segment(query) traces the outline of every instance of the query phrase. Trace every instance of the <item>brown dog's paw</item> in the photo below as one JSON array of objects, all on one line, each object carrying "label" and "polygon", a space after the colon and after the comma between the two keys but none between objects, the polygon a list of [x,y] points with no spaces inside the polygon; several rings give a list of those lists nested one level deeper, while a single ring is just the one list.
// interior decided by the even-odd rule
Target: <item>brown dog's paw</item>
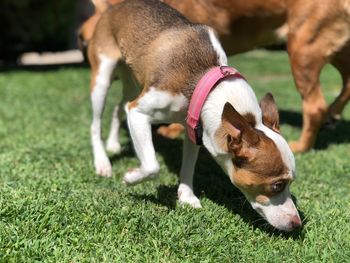
[{"label": "brown dog's paw", "polygon": [[173,124],[168,125],[170,126],[162,126],[157,129],[157,133],[163,136],[164,137],[172,139],[175,139],[180,136],[181,133],[183,132],[184,128],[181,124],[175,123]]},{"label": "brown dog's paw", "polygon": [[309,150],[309,149],[310,148],[305,145],[297,141],[293,141],[289,143],[289,145],[293,153],[301,153],[305,152]]},{"label": "brown dog's paw", "polygon": [[329,114],[326,118],[322,126],[322,129],[331,130],[335,130],[337,125],[342,121],[342,116],[339,114],[333,114],[335,115]]}]

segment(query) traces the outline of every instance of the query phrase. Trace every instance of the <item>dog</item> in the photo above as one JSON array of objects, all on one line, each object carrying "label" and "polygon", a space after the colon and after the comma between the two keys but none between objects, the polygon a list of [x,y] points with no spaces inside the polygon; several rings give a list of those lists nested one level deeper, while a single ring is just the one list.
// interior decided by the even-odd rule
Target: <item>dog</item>
[{"label": "dog", "polygon": [[[350,97],[350,62],[348,58],[350,54],[350,0],[324,0],[321,5],[317,0],[304,1],[300,0],[267,0],[263,1],[257,0],[238,1],[234,0],[195,0],[191,1],[183,0],[162,0],[184,14],[190,21],[210,25],[218,33],[224,49],[229,56],[247,51],[259,46],[286,41],[292,72],[296,86],[302,98],[303,114],[303,125],[301,135],[298,141],[289,143],[294,152],[305,152],[314,146],[321,124],[332,125],[340,121],[342,112]],[[339,72],[343,81],[342,91],[328,108],[321,90],[320,81],[320,72],[326,63],[331,63]],[[97,12],[84,25],[79,32],[83,42],[87,43],[94,29],[95,24],[101,14],[111,5],[118,3],[124,0],[94,0]],[[170,137],[176,137],[183,128],[173,123],[169,128],[162,128],[159,132]]]},{"label": "dog", "polygon": [[[227,58],[213,30],[208,26],[192,23],[174,9],[156,0],[127,0],[114,6],[102,14],[88,47],[88,55],[91,66],[91,97],[93,112],[93,120],[91,126],[91,136],[96,173],[102,176],[112,176],[112,169],[101,138],[101,120],[105,99],[112,80],[114,70],[118,64],[122,69],[117,72],[123,84],[123,98],[120,105],[115,108],[112,123],[112,130],[107,141],[107,150],[116,153],[120,152],[120,145],[118,135],[120,115],[123,103],[127,116],[127,121],[134,148],[141,165],[125,173],[123,180],[126,185],[133,185],[157,176],[160,168],[156,156],[152,140],[151,127],[152,123],[178,122],[189,127],[184,140],[178,197],[181,205],[187,204],[195,208],[201,208],[200,200],[194,195],[192,180],[200,142],[205,147],[230,178],[233,184],[241,190],[256,211],[277,229],[289,231],[301,226],[302,223],[289,191],[289,186],[295,176],[295,164],[294,157],[287,143],[279,132],[279,118],[277,109],[271,94],[267,94],[259,104],[253,91],[244,78],[235,70],[227,66]],[[138,90],[139,84],[143,90]]]}]

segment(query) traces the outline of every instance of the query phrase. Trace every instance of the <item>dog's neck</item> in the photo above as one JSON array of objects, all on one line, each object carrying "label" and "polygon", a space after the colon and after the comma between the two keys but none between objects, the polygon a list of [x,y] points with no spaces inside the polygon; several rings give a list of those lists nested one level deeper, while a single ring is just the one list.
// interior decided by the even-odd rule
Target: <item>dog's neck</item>
[{"label": "dog's neck", "polygon": [[[233,78],[220,82],[217,86],[209,95],[202,109],[201,117],[203,128],[203,144],[225,171],[231,170],[232,163],[230,155],[225,151],[218,141],[217,136],[218,131],[221,127],[221,117],[225,103],[227,102],[231,103],[234,107],[241,115],[250,114],[255,117],[256,127],[262,127],[262,114],[256,97],[252,89],[245,80],[237,78]],[[231,167],[226,167],[229,163]]]}]

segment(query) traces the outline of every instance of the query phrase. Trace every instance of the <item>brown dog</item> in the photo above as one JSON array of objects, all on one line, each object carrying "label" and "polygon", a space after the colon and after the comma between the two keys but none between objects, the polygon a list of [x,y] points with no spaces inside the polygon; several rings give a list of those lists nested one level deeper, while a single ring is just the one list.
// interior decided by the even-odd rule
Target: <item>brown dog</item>
[{"label": "brown dog", "polygon": [[[324,120],[339,120],[345,105],[350,98],[350,52],[350,0],[323,0],[321,4],[318,0],[305,1],[299,0],[248,0],[244,1],[228,0],[163,0],[168,4],[181,12],[192,21],[207,24],[214,28],[218,34],[226,53],[230,55],[250,50],[258,46],[275,43],[286,37],[290,62],[296,86],[301,95],[303,103],[303,127],[299,141],[290,143],[293,152],[304,152],[312,147],[316,139],[320,127]],[[340,73],[343,81],[343,88],[340,94],[328,109],[321,90],[319,77],[323,66],[328,63],[334,65]],[[95,0],[97,13],[84,24],[80,34],[85,41],[89,40],[100,15],[111,5],[123,0]],[[172,130],[162,131],[171,135]]]}]

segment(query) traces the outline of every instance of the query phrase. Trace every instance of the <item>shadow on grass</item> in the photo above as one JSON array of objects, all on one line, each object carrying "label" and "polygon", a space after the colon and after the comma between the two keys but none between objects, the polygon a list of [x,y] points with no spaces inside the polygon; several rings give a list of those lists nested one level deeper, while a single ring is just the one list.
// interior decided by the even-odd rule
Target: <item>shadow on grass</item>
[{"label": "shadow on grass", "polygon": [[[233,213],[240,215],[243,221],[263,231],[271,236],[279,236],[286,238],[300,239],[304,237],[302,229],[289,233],[285,233],[277,230],[272,227],[253,210],[241,192],[235,187],[206,150],[203,147],[200,152],[196,167],[194,179],[195,194],[200,197],[205,197],[217,204],[224,207]],[[176,174],[179,174],[181,164],[182,144],[182,139],[171,140],[155,135],[155,144],[158,151],[163,157],[165,163],[170,170]],[[170,186],[160,185],[157,189],[157,195],[141,195],[133,194],[134,198],[151,202],[160,205],[168,207],[170,209],[175,209],[177,198],[177,186]],[[305,225],[306,221],[303,213],[299,211],[301,217]],[[292,198],[296,201],[295,197]]]},{"label": "shadow on grass", "polygon": [[[317,150],[323,150],[328,148],[332,144],[337,144],[346,143],[350,142],[350,137],[348,132],[350,129],[350,122],[345,120],[341,120],[336,124],[334,128],[329,128],[325,127],[321,128],[314,148]],[[282,110],[280,110],[280,118],[281,124],[287,124],[293,126],[302,128],[302,114],[298,112]]]}]

